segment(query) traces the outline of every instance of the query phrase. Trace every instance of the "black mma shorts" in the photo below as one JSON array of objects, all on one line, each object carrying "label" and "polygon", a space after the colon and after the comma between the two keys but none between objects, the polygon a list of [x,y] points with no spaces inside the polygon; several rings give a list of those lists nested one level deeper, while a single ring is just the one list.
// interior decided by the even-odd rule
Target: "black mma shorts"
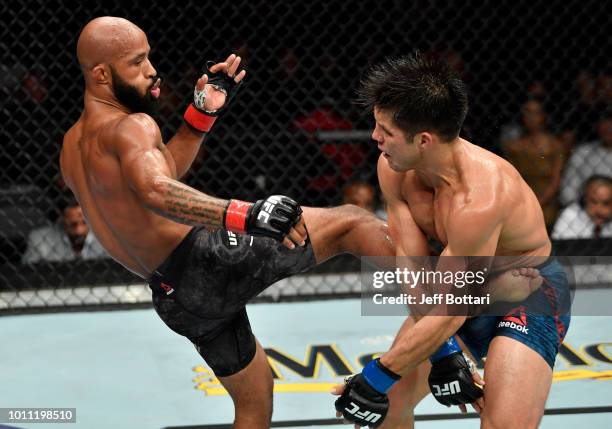
[{"label": "black mma shorts", "polygon": [[235,234],[224,230],[210,232],[202,227],[194,227],[148,281],[153,293],[153,304],[158,315],[172,330],[189,339],[217,376],[223,377],[232,375],[246,367],[255,355],[256,345],[245,307],[247,302],[272,284],[286,277],[305,271],[316,263],[310,240],[306,240],[306,246],[289,249],[274,239]]}]

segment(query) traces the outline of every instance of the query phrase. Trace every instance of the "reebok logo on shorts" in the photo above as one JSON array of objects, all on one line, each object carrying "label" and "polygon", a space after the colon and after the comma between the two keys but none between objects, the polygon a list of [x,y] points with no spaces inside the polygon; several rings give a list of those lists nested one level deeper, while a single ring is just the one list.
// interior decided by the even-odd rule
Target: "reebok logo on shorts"
[{"label": "reebok logo on shorts", "polygon": [[505,316],[501,322],[498,325],[499,328],[509,328],[514,329],[525,334],[528,334],[527,321],[524,305],[511,311],[509,315]]},{"label": "reebok logo on shorts", "polygon": [[517,324],[514,322],[501,321],[498,325],[499,328],[505,328],[503,327],[514,329],[518,331],[523,333],[528,334],[528,328],[522,325]]}]

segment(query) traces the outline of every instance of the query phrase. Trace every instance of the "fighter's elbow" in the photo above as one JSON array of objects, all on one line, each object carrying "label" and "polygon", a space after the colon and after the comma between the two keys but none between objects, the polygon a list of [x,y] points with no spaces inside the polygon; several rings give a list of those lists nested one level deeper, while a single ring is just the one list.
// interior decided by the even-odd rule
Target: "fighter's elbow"
[{"label": "fighter's elbow", "polygon": [[167,194],[167,186],[161,178],[155,177],[142,184],[136,191],[139,198],[145,207],[154,211],[158,211],[162,209],[166,201],[165,195]]}]

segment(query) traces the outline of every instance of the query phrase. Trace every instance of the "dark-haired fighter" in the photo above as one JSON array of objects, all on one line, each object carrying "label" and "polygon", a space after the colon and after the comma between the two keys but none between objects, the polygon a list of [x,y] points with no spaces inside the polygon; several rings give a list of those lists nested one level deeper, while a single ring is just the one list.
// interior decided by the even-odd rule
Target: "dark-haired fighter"
[{"label": "dark-haired fighter", "polygon": [[[549,258],[551,246],[538,200],[513,166],[503,159],[459,137],[468,106],[467,92],[464,84],[447,64],[415,55],[388,60],[372,69],[363,81],[360,94],[365,105],[373,111],[376,124],[372,136],[381,152],[377,167],[380,185],[387,203],[389,229],[398,255],[428,255],[427,235],[444,245],[442,256],[513,256],[521,267],[546,260],[539,268],[545,284],[536,293],[544,299],[562,291],[567,282],[563,269],[554,258]],[[338,386],[336,408],[345,418],[359,425],[379,426],[387,415],[384,428],[408,428],[413,426],[413,408],[432,390],[437,400],[445,404],[463,404],[476,401],[483,428],[513,427],[535,428],[540,421],[551,384],[553,363],[569,324],[569,314],[533,314],[528,311],[506,317],[480,316],[468,319],[464,316],[426,316],[407,319],[389,350],[342,386]],[[469,363],[462,353],[462,349],[479,359],[486,355],[484,401],[471,381]]]},{"label": "dark-haired fighter", "polygon": [[392,255],[384,223],[367,212],[354,206],[344,206],[332,209],[303,208],[287,197],[273,196],[252,204],[235,200],[226,201],[209,196],[177,181],[188,169],[212,124],[234,94],[246,71],[239,71],[240,58],[232,54],[223,62],[211,66],[197,82],[193,102],[185,114],[185,122],[167,145],[163,143],[158,125],[146,112],[151,112],[160,94],[160,80],[148,57],[150,49],[144,32],[126,19],[104,17],[88,22],[78,40],[77,53],[85,81],[84,108],[80,117],[65,135],[60,161],[63,178],[79,200],[89,225],[110,255],[129,270],[148,280],[153,292],[153,303],[158,314],[171,329],[190,339],[229,392],[235,404],[235,428],[269,428],[272,410],[272,375],[262,348],[252,334],[245,308],[248,300],[279,279],[304,270],[338,253]]}]

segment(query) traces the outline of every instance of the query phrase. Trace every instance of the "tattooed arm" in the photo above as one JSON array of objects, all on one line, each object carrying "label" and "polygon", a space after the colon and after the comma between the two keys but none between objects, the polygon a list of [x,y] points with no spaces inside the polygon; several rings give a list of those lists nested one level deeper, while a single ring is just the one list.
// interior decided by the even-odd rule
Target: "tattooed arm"
[{"label": "tattooed arm", "polygon": [[167,150],[163,144],[159,128],[152,118],[144,114],[132,114],[119,121],[112,134],[112,138],[108,139],[108,145],[113,153],[118,157],[124,177],[128,185],[147,208],[160,215],[180,223],[192,225],[202,225],[211,229],[223,228],[224,212],[230,201],[215,198],[183,184],[176,179],[177,173],[172,156],[168,156]]},{"label": "tattooed arm", "polygon": [[217,229],[223,227],[224,213],[229,203],[229,201],[216,198],[199,191],[173,179],[162,176],[156,176],[153,180],[153,187],[157,190],[148,196],[153,197],[146,203],[148,208],[160,215],[171,219],[177,222],[192,225],[203,225],[211,229]]},{"label": "tattooed arm", "polygon": [[288,197],[276,195],[251,203],[238,200],[227,201],[210,196],[183,184],[176,180],[177,174],[173,158],[162,143],[159,128],[150,116],[143,114],[132,114],[120,120],[107,142],[111,150],[118,158],[121,168],[123,179],[146,208],[158,214],[174,221],[190,225],[202,225],[210,229],[224,228],[230,231],[274,238],[290,249],[304,245],[307,234],[299,205]]}]

